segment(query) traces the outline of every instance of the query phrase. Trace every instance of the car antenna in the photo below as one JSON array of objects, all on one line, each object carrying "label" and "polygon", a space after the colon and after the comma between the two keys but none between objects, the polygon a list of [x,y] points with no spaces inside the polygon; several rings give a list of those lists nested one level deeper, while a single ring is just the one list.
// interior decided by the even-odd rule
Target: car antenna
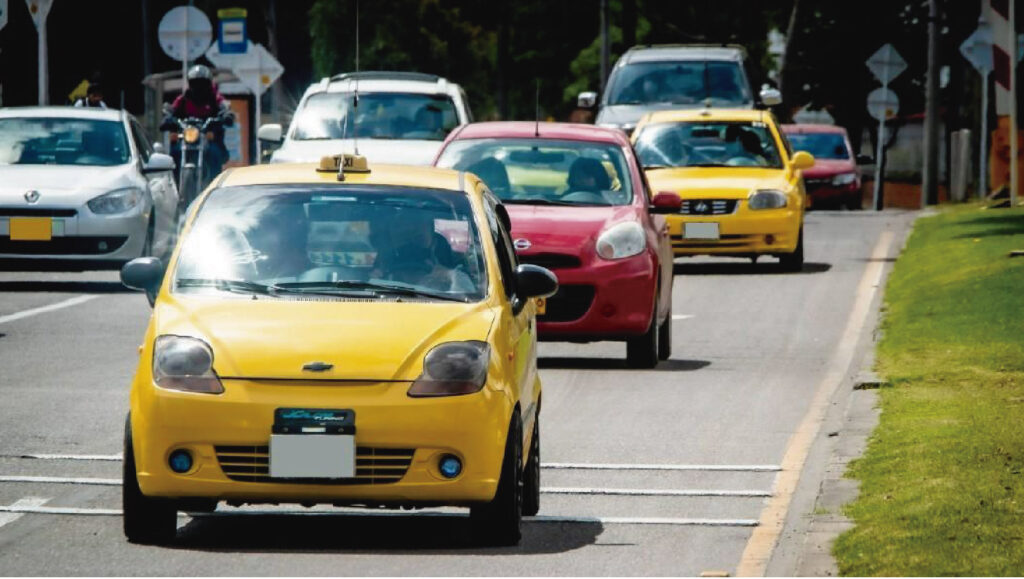
[{"label": "car antenna", "polygon": [[540,137],[539,130],[540,108],[539,102],[540,96],[540,81],[539,77],[536,81],[535,106],[535,137]]},{"label": "car antenna", "polygon": [[[356,44],[355,59],[356,77],[354,81],[353,115],[357,112],[359,101],[358,87],[359,59],[360,46],[359,27],[359,1],[356,0],[355,7],[356,12],[355,25],[355,36]],[[353,116],[353,142],[355,155],[359,156],[358,143],[358,128],[356,123],[357,117]]]}]

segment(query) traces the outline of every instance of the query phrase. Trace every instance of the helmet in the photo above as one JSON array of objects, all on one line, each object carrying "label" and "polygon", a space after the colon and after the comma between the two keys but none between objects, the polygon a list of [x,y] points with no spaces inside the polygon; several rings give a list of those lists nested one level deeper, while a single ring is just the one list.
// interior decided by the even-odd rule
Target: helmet
[{"label": "helmet", "polygon": [[204,65],[198,64],[191,67],[188,71],[186,76],[189,81],[200,79],[204,79],[212,82],[213,77],[212,73],[208,67]]}]

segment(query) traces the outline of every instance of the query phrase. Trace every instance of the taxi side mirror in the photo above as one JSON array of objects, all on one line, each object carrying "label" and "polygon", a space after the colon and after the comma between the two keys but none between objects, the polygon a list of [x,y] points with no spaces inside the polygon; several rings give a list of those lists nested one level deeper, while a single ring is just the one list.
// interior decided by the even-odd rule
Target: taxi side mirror
[{"label": "taxi side mirror", "polygon": [[123,266],[120,273],[122,284],[131,289],[145,292],[150,305],[154,305],[156,297],[163,279],[165,269],[162,260],[156,257],[140,257],[130,261]]},{"label": "taxi side mirror", "polygon": [[653,199],[649,211],[654,214],[672,214],[680,212],[682,208],[682,199],[674,193],[668,192],[659,192]]},{"label": "taxi side mirror", "polygon": [[513,306],[513,310],[517,315],[531,298],[546,297],[552,296],[558,290],[558,283],[556,275],[545,268],[530,264],[522,264],[517,267],[515,274],[516,282],[516,296]]},{"label": "taxi side mirror", "polygon": [[802,170],[807,169],[813,166],[815,162],[814,158],[811,154],[804,151],[797,151],[794,155],[791,161],[791,164],[794,170]]}]

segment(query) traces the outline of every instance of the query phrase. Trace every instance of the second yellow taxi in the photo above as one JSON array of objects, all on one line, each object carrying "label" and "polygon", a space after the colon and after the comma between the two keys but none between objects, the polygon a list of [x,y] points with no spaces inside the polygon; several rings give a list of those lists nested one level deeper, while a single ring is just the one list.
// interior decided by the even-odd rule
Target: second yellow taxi
[{"label": "second yellow taxi", "polygon": [[341,156],[324,158],[320,164],[271,165],[236,170],[222,175],[196,203],[167,269],[157,258],[139,258],[122,268],[123,283],[146,292],[154,306],[132,387],[125,436],[123,496],[125,534],[132,542],[161,543],[175,538],[177,511],[213,510],[221,500],[229,504],[290,502],[379,507],[468,506],[476,535],[495,545],[519,542],[521,516],[537,514],[540,494],[539,420],[541,388],[536,361],[535,299],[557,291],[555,276],[541,267],[517,264],[504,207],[473,174],[432,168],[366,166],[365,159]]},{"label": "second yellow taxi", "polygon": [[814,164],[813,157],[805,152],[794,152],[779,129],[776,119],[769,112],[753,110],[703,109],[696,110],[655,112],[643,117],[631,136],[653,194],[667,192],[679,195],[683,201],[680,213],[667,216],[674,252],[677,256],[704,255],[746,257],[756,261],[762,255],[778,256],[782,269],[799,272],[804,262],[803,218],[807,202],[801,172]]}]

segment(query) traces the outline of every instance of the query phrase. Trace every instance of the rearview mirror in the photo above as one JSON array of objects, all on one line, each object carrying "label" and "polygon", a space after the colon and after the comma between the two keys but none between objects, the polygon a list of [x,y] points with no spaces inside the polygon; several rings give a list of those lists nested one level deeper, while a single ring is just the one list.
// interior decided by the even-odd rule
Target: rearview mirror
[{"label": "rearview mirror", "polygon": [[649,211],[654,214],[672,214],[680,212],[682,207],[682,200],[677,194],[670,192],[659,192],[653,199]]},{"label": "rearview mirror", "polygon": [[520,312],[530,298],[549,297],[557,291],[558,287],[557,276],[545,268],[531,264],[522,264],[517,267],[515,274],[516,282],[516,297],[512,307],[515,313]]},{"label": "rearview mirror", "polygon": [[143,172],[148,173],[168,171],[173,171],[175,167],[174,159],[170,156],[163,153],[155,152],[150,155],[149,160],[143,164]]},{"label": "rearview mirror", "polygon": [[763,85],[760,91],[759,96],[761,103],[767,106],[775,106],[782,103],[782,97],[779,90],[768,85]]},{"label": "rearview mirror", "polygon": [[804,151],[797,151],[794,155],[791,161],[793,169],[798,170],[802,170],[807,169],[813,166],[815,162],[814,157],[810,154]]},{"label": "rearview mirror", "polygon": [[279,124],[274,123],[272,124],[266,124],[259,127],[257,135],[258,139],[262,141],[280,143],[283,139],[283,127]]},{"label": "rearview mirror", "polygon": [[578,93],[577,106],[584,109],[593,109],[597,104],[598,93],[591,91]]},{"label": "rearview mirror", "polygon": [[163,279],[165,269],[162,260],[156,257],[140,257],[130,261],[123,266],[120,273],[120,277],[123,284],[130,289],[144,291],[151,306],[155,303],[155,299]]}]

